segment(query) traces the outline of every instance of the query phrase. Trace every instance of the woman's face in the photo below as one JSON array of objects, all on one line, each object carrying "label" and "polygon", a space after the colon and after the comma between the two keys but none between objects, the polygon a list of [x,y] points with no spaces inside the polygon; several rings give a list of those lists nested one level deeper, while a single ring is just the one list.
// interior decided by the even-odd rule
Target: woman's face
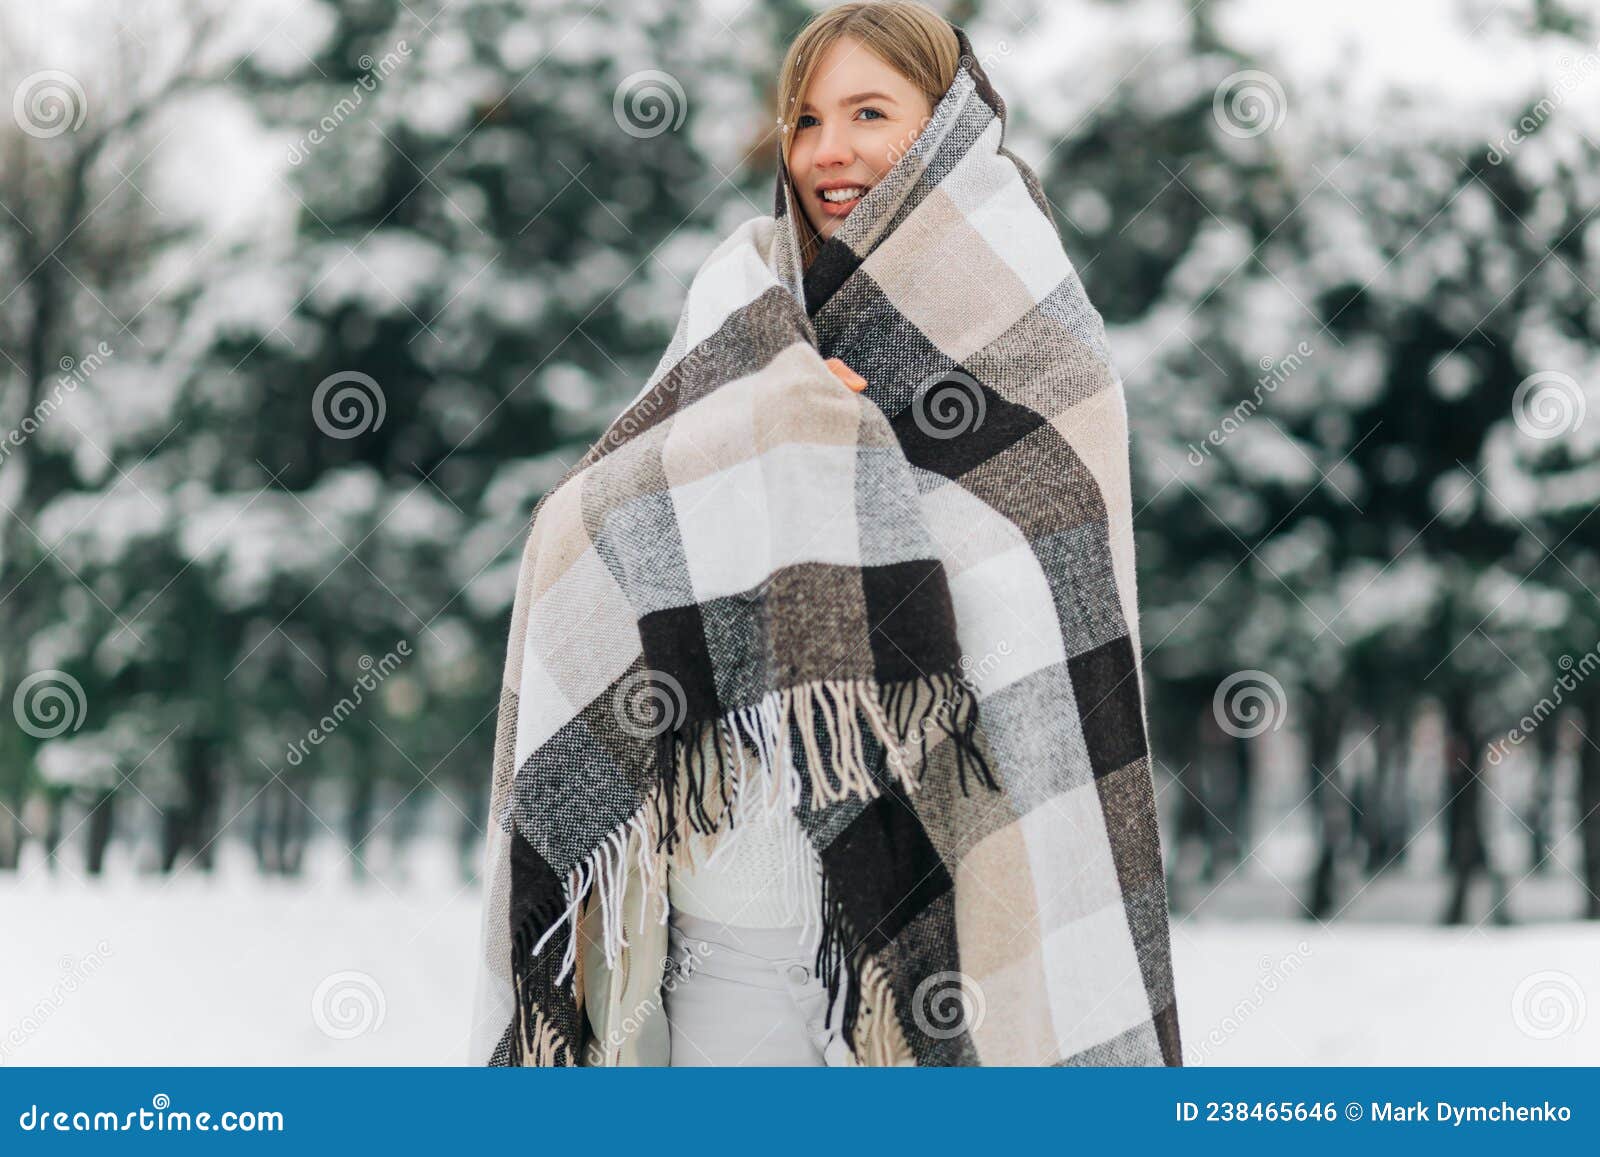
[{"label": "woman's face", "polygon": [[789,167],[805,215],[823,239],[828,238],[864,195],[910,147],[933,111],[928,99],[919,88],[854,38],[844,36],[830,45],[819,61],[793,122]]}]

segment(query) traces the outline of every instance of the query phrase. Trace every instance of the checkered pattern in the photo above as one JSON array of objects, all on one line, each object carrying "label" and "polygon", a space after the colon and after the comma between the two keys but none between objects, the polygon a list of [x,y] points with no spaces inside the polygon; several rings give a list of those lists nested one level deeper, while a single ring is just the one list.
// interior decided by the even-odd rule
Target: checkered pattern
[{"label": "checkered pattern", "polygon": [[[1004,110],[960,32],[963,65],[916,142],[802,270],[790,181],[780,172],[775,215],[749,220],[717,247],[694,280],[673,341],[639,395],[535,510],[516,592],[496,741],[475,1058],[489,1064],[596,1064],[584,988],[584,957],[598,951],[616,968],[629,951],[623,892],[639,886],[666,919],[666,872],[678,856],[737,830],[742,798],[757,786],[784,794],[805,829],[823,883],[819,967],[860,1064],[1178,1064],[1180,1053],[1139,661],[1125,403],[1097,315],[1062,247],[1034,173],[1003,147]],[[868,380],[863,394],[849,392],[822,362],[837,355]]]}]

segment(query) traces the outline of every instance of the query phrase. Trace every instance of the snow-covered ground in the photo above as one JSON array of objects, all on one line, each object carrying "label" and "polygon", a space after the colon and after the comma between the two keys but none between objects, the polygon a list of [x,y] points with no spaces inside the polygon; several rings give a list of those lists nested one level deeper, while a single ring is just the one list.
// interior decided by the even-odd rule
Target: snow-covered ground
[{"label": "snow-covered ground", "polygon": [[[464,1064],[479,913],[476,887],[350,883],[337,872],[314,884],[286,885],[236,872],[162,880],[126,875],[94,884],[35,871],[24,879],[0,878],[0,915],[6,931],[0,962],[0,1064]],[[1178,992],[1187,1059],[1190,1064],[1600,1064],[1600,982],[1600,926],[1548,924],[1456,931],[1389,924],[1189,919],[1173,926]]]},{"label": "snow-covered ground", "polygon": [[1173,929],[1180,1016],[1187,1063],[1234,1065],[1559,1065],[1600,1063],[1600,1006],[1600,976],[1600,926],[1575,924],[1448,930],[1434,927],[1358,924],[1317,925],[1284,921],[1219,923],[1190,921],[1178,921]]}]

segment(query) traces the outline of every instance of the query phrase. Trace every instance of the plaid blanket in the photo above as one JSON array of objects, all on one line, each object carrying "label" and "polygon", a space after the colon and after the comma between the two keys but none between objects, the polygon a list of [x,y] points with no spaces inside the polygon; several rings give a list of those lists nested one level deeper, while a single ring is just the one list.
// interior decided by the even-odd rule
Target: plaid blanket
[{"label": "plaid blanket", "polygon": [[[1178,1064],[1180,1052],[1139,658],[1125,404],[1101,323],[1063,249],[1037,178],[1002,145],[1005,110],[961,33],[962,67],[919,137],[802,270],[791,188],[780,159],[775,215],[747,221],[717,247],[694,279],[671,346],[631,404],[535,508],[515,596],[495,751],[476,1058],[484,1064],[587,1064],[582,959],[594,951],[613,964],[628,952],[620,897],[635,872],[664,922],[669,868],[738,832],[742,807],[778,793],[802,823],[822,889],[817,967],[854,1058],[861,1064]],[[868,382],[855,394],[824,365],[839,356]]]}]

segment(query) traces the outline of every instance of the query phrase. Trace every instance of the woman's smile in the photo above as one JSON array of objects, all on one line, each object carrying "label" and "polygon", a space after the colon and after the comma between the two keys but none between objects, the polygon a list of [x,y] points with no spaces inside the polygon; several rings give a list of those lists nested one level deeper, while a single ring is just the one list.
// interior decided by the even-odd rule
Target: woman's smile
[{"label": "woman's smile", "polygon": [[857,181],[830,180],[820,183],[817,187],[817,193],[820,200],[819,209],[831,217],[844,217],[850,212],[870,188],[870,184]]}]

